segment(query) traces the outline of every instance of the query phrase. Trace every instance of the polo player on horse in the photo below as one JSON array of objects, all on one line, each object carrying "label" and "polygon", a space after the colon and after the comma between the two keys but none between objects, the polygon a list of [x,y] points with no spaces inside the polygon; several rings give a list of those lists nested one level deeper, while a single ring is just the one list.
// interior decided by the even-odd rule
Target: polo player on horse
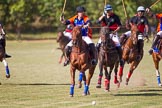
[{"label": "polo player on horse", "polygon": [[158,40],[162,39],[162,13],[158,13],[154,14],[155,13],[151,12],[149,8],[147,8],[146,11],[149,15],[150,16],[153,18],[157,19],[159,22],[157,26],[157,32],[156,36],[155,36],[150,50],[149,51],[150,54],[152,54],[154,48],[157,46]]},{"label": "polo player on horse", "polygon": [[[104,8],[104,12],[102,16],[98,19],[97,23],[101,23],[103,27],[104,26],[107,26],[111,33],[110,36],[114,42],[116,46],[116,49],[119,55],[120,63],[120,65],[123,65],[122,55],[122,51],[120,43],[117,32],[120,30],[121,26],[121,22],[118,16],[119,15],[117,15],[114,13],[113,12],[112,6],[108,4],[108,6],[107,4]],[[97,48],[98,50],[101,44],[101,38],[100,38],[96,46]]]},{"label": "polo player on horse", "polygon": [[[146,9],[142,6],[139,6],[137,9],[137,14],[131,18],[129,22],[130,26],[135,25],[133,24],[137,24],[137,27],[140,33],[142,33],[143,37],[144,36],[144,32],[145,32],[145,36],[148,36],[149,26],[148,25],[148,21],[146,17],[144,16],[145,10]],[[120,41],[122,45],[125,44],[126,40],[131,36],[131,31],[127,31],[126,33],[122,34]],[[141,50],[142,46],[138,45],[138,51],[140,55],[142,48]]]},{"label": "polo player on horse", "polygon": [[[90,54],[92,57],[91,63],[94,65],[98,64],[97,63],[96,55],[95,51],[95,49],[96,51],[95,46],[91,39],[88,35],[88,28],[90,24],[90,18],[89,20],[88,16],[85,15],[85,11],[86,11],[84,7],[80,6],[79,5],[76,9],[77,15],[74,16],[67,20],[64,19],[64,17],[63,15],[60,19],[61,23],[66,24],[64,25],[73,24],[75,26],[83,26],[81,30],[82,32],[82,38],[89,46],[90,50]],[[66,61],[64,62],[64,66],[68,65],[70,61],[70,58],[71,48],[73,44],[72,45],[72,41],[70,41],[65,48],[66,57]]]}]

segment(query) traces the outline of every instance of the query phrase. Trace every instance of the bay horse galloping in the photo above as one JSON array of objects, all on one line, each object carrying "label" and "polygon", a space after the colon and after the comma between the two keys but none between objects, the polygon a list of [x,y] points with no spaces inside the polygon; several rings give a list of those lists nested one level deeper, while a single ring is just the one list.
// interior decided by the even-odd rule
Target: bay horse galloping
[{"label": "bay horse galloping", "polygon": [[162,58],[162,40],[161,38],[158,42],[157,47],[156,45],[156,49],[155,47],[152,54],[152,56],[154,63],[156,71],[157,81],[159,87],[161,87],[162,86],[160,76],[159,67],[159,63]]},{"label": "bay horse galloping", "polygon": [[[111,75],[113,68],[114,68],[115,76],[114,83],[116,84],[118,83],[117,76],[119,62],[119,58],[118,53],[116,49],[116,47],[112,39],[112,37],[110,37],[110,33],[108,28],[106,27],[102,27],[99,36],[100,34],[101,40],[101,45],[99,49],[99,55],[98,53],[99,63],[99,72],[100,70],[98,81],[96,88],[101,88],[101,84],[103,73],[103,68],[105,72],[105,91],[109,91],[110,87],[110,83]],[[107,67],[109,67],[109,71],[108,72]],[[115,66],[115,69],[114,67]]]},{"label": "bay horse galloping", "polygon": [[[126,61],[129,65],[130,64],[129,72],[128,73],[126,79],[126,83],[124,84],[128,85],[129,80],[134,70],[135,70],[142,59],[143,57],[143,47],[144,45],[143,34],[139,32],[138,27],[137,29],[137,25],[132,25],[131,30],[131,35],[122,47],[123,48],[123,52],[122,59],[124,60],[124,64],[125,64]],[[121,82],[122,82],[123,70],[124,66],[125,65],[121,66],[120,67],[119,73],[120,81]]]},{"label": "bay horse galloping", "polygon": [[84,94],[82,95],[88,95],[89,93],[89,88],[90,82],[94,72],[96,65],[92,65],[90,61],[91,61],[91,57],[89,53],[89,47],[87,43],[82,39],[81,27],[77,26],[76,25],[73,29],[72,34],[72,44],[73,42],[72,50],[70,54],[70,69],[71,79],[70,94],[71,98],[74,94],[75,78],[75,71],[78,70],[84,74],[86,73],[84,72],[88,69],[89,70],[87,80],[85,75],[84,75],[83,80],[85,83],[84,90]]},{"label": "bay horse galloping", "polygon": [[59,60],[59,64],[60,62],[61,64],[63,57],[65,57],[65,51],[64,53],[65,46],[69,43],[71,39],[63,34],[63,32],[58,32],[56,40],[59,44],[59,46],[62,52],[61,56]]}]

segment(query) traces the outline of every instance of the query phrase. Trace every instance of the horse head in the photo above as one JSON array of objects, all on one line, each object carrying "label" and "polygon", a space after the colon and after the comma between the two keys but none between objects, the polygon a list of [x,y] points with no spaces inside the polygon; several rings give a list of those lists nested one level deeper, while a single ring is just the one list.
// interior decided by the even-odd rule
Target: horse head
[{"label": "horse head", "polygon": [[[137,24],[136,26],[135,24],[131,26],[131,39],[134,45],[136,45],[139,39],[140,36],[141,39],[143,37],[141,33],[140,35],[139,29],[138,31]],[[139,36],[139,37],[138,37],[138,36]]]},{"label": "horse head", "polygon": [[100,32],[101,42],[101,46],[105,49],[112,49],[110,48],[114,47],[114,42],[112,40],[110,36],[110,32],[108,28],[109,27],[102,27]]},{"label": "horse head", "polygon": [[75,47],[77,45],[81,42],[82,38],[82,31],[81,33],[82,26],[75,26],[72,31],[72,42]]}]

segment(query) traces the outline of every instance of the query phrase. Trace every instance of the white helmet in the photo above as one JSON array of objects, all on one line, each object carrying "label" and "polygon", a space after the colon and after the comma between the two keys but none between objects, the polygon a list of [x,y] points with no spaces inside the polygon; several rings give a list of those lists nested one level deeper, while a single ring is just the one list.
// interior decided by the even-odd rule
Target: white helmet
[{"label": "white helmet", "polygon": [[137,13],[139,11],[145,11],[145,8],[143,6],[139,6],[137,9]]}]

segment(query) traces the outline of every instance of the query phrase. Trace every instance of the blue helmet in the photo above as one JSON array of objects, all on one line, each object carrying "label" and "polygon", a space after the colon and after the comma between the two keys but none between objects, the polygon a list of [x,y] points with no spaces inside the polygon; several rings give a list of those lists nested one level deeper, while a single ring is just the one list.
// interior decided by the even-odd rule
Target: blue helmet
[{"label": "blue helmet", "polygon": [[80,6],[79,5],[76,9],[76,12],[85,12],[86,11],[84,7]]},{"label": "blue helmet", "polygon": [[107,4],[104,8],[104,11],[107,11],[112,10],[112,6],[108,4],[108,6]]}]

